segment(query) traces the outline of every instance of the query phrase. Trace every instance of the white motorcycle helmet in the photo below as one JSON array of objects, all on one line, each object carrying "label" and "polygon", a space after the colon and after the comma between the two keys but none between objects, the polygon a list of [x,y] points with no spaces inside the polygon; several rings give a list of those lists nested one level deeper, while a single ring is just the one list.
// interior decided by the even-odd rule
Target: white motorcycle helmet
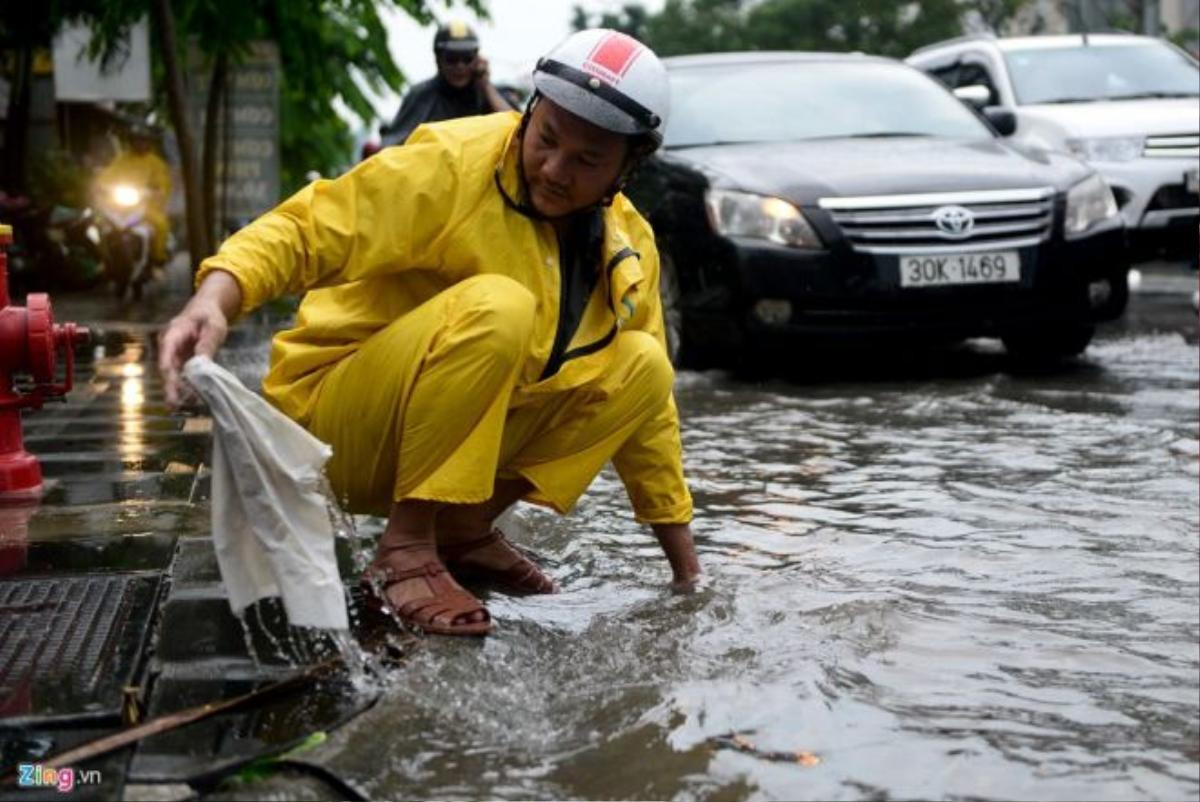
[{"label": "white motorcycle helmet", "polygon": [[604,129],[631,136],[647,135],[655,148],[660,147],[669,112],[669,86],[665,67],[651,50],[630,36],[613,30],[597,28],[575,32],[538,61],[532,77],[537,92],[573,114]]}]

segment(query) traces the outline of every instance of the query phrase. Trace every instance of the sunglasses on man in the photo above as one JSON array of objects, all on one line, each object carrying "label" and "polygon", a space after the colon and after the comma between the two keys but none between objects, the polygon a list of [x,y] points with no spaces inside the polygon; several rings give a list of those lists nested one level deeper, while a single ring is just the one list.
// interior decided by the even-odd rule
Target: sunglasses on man
[{"label": "sunglasses on man", "polygon": [[469,52],[446,52],[440,55],[444,62],[448,65],[469,64],[475,60],[477,56],[477,51],[471,51]]}]

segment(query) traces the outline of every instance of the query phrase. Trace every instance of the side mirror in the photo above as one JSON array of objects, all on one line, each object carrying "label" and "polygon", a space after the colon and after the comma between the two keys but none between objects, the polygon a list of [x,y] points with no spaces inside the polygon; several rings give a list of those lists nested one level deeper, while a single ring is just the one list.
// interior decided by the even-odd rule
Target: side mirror
[{"label": "side mirror", "polygon": [[982,109],[990,103],[991,99],[991,92],[986,86],[979,84],[966,85],[953,89],[953,94],[962,101],[978,109]]},{"label": "side mirror", "polygon": [[1009,137],[1017,131],[1017,119],[1015,113],[1009,109],[997,106],[988,106],[982,110],[983,115],[1002,137]]}]

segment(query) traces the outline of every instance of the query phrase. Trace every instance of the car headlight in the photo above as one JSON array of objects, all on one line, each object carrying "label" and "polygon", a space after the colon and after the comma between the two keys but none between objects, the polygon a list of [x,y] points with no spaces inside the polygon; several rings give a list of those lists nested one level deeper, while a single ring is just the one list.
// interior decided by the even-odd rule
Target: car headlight
[{"label": "car headlight", "polygon": [[1066,213],[1064,228],[1068,235],[1082,233],[1098,223],[1115,216],[1118,212],[1117,204],[1108,185],[1099,174],[1093,174],[1070,189],[1067,194]]},{"label": "car headlight", "polygon": [[705,196],[710,222],[714,230],[721,235],[761,239],[796,248],[822,248],[821,241],[801,211],[793,204],[779,198],[729,190],[709,189]]},{"label": "car headlight", "polygon": [[1144,149],[1144,137],[1105,137],[1103,138],[1088,138],[1068,139],[1065,144],[1070,153],[1086,161],[1111,162],[1122,162],[1134,160],[1142,156]]},{"label": "car headlight", "polygon": [[136,188],[132,186],[124,184],[120,184],[113,187],[111,193],[111,197],[113,201],[117,206],[125,208],[136,206],[141,202],[141,192]]}]

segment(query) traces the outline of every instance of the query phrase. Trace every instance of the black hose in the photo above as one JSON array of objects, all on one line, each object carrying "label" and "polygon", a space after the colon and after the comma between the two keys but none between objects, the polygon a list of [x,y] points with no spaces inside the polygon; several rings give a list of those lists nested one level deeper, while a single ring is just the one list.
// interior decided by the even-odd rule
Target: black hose
[{"label": "black hose", "polygon": [[[182,782],[203,793],[211,792],[232,776],[255,764],[263,770],[272,771],[281,768],[293,769],[322,780],[345,795],[343,798],[355,800],[367,800],[371,798],[323,765],[286,757],[270,758],[271,753],[285,755],[301,746],[310,738],[309,734],[273,748],[267,755],[261,753],[237,758],[209,768],[197,774],[173,782]],[[375,693],[367,700],[324,728],[324,732],[332,732],[373,707],[383,694]]]}]

